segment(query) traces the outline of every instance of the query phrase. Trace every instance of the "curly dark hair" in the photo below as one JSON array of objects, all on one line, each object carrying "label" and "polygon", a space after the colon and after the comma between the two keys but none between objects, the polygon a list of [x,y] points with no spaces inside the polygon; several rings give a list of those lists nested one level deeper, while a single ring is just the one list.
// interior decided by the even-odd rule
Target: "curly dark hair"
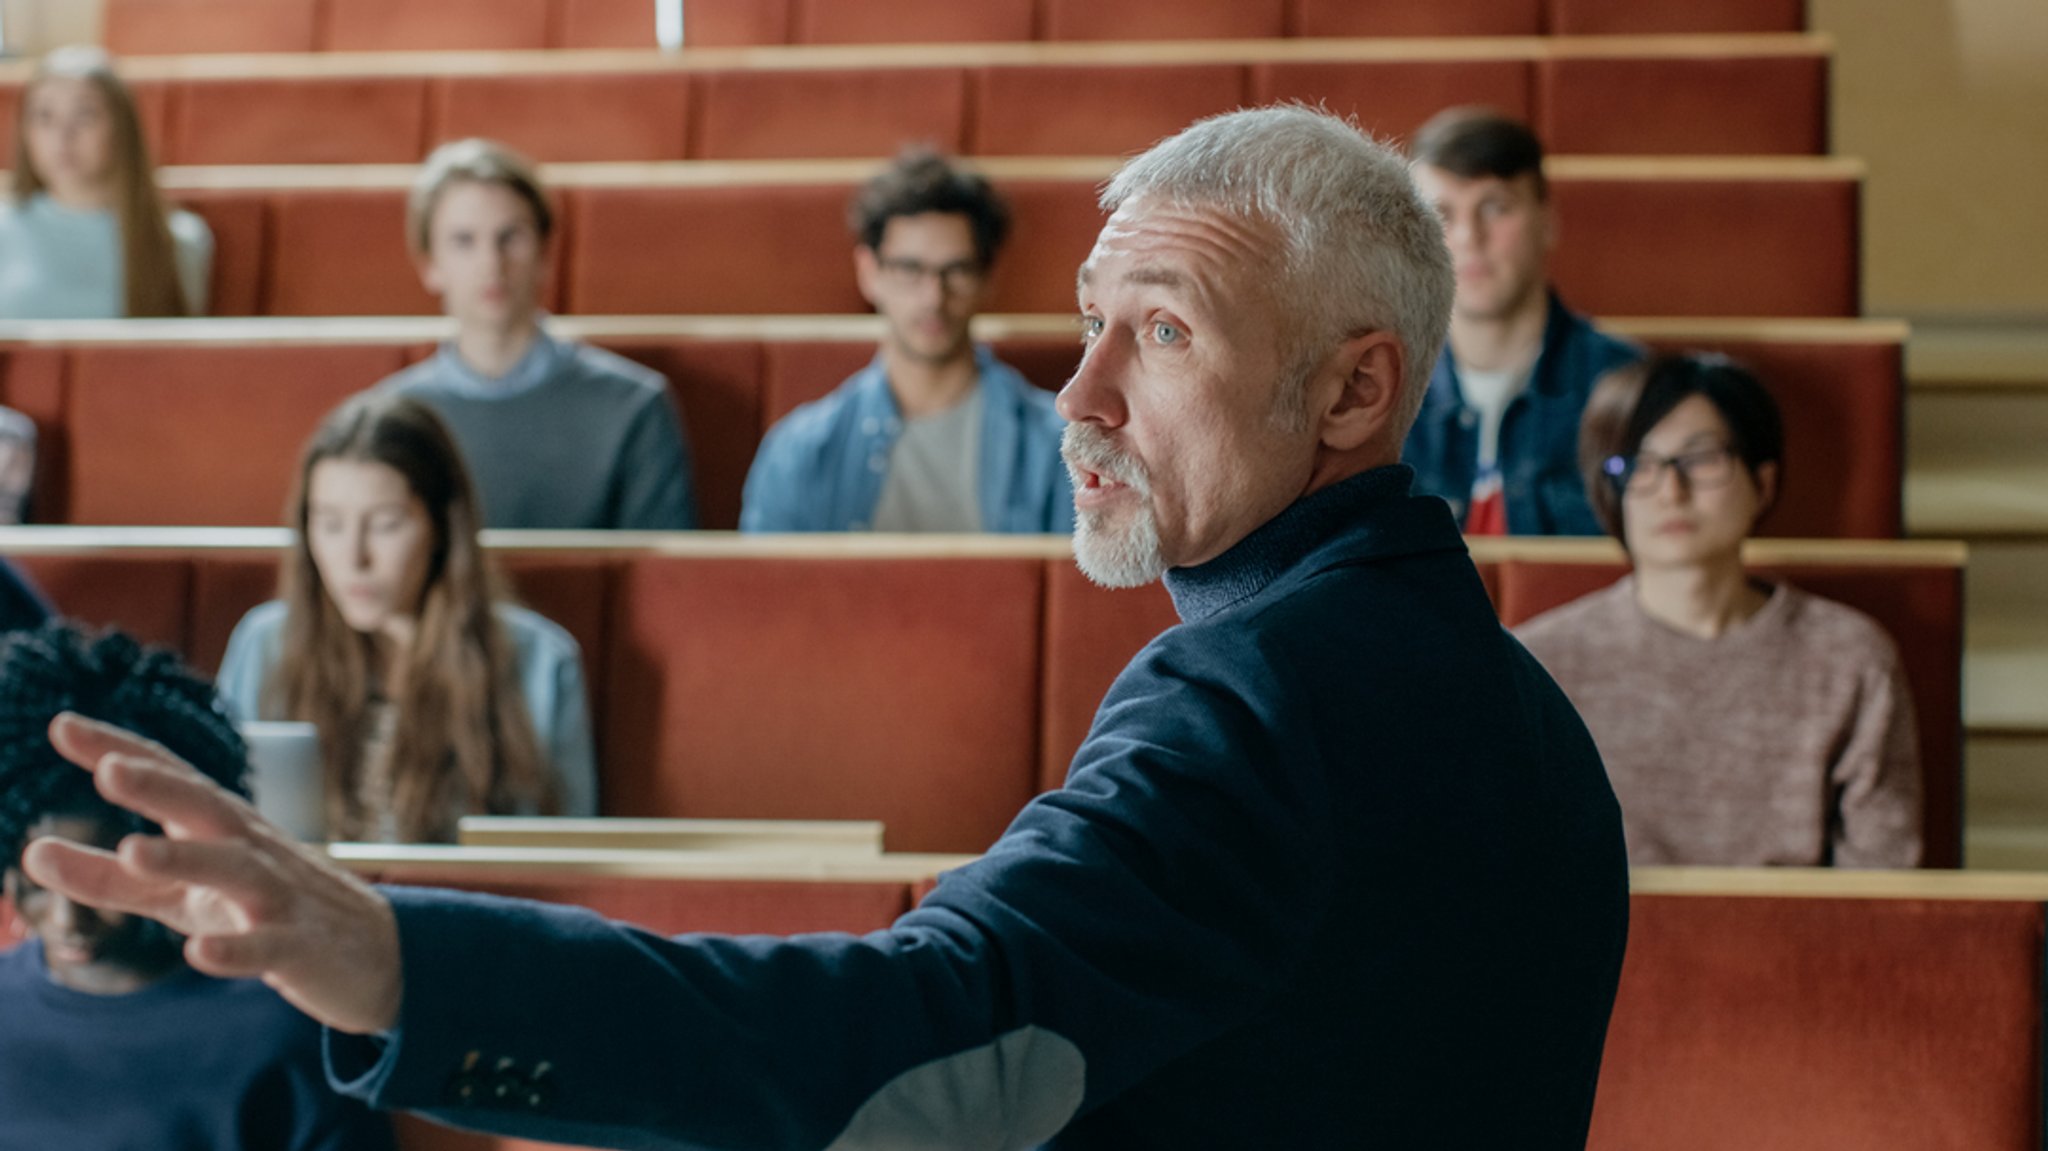
[{"label": "curly dark hair", "polygon": [[1008,234],[1012,218],[1006,201],[983,176],[962,168],[928,148],[916,147],[903,151],[891,165],[860,188],[848,207],[848,223],[859,245],[879,252],[889,219],[935,213],[964,215],[970,224],[978,261],[985,267],[992,265]]},{"label": "curly dark hair", "polygon": [[91,775],[61,757],[49,743],[47,729],[54,716],[67,710],[113,723],[159,742],[217,783],[246,798],[246,747],[220,705],[211,684],[185,667],[171,651],[144,647],[120,631],[93,632],[60,620],[36,629],[8,632],[0,642],[0,859],[9,869],[18,863],[28,829],[44,817],[61,816],[89,817],[123,833],[154,831],[156,826],[103,800],[93,788]]}]

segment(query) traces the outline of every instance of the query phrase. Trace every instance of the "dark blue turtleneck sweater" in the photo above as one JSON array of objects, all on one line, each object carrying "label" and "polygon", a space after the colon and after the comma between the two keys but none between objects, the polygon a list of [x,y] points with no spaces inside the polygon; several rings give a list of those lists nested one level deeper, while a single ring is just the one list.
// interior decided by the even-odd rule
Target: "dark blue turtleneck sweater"
[{"label": "dark blue turtleneck sweater", "polygon": [[[394,891],[406,970],[401,1025],[382,1044],[337,1040],[331,1069],[348,1088],[387,1106],[454,1106],[444,1118],[533,1137],[662,1147],[921,1148],[1461,1147],[1582,1148],[1626,931],[1626,871],[1618,811],[1590,738],[1555,684],[1498,624],[1444,502],[1410,496],[1407,468],[1368,472],[1306,498],[1211,563],[1167,577],[1183,622],[1151,643],[1114,683],[1062,789],[1035,800],[982,860],[947,875],[917,911],[872,936],[663,940],[580,913],[446,893]],[[498,1066],[492,1091],[460,1069]]]}]

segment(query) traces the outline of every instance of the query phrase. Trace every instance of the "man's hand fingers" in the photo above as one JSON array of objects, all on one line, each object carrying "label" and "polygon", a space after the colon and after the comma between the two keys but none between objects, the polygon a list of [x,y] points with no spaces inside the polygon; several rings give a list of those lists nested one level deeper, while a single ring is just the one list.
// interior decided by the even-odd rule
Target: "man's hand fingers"
[{"label": "man's hand fingers", "polygon": [[99,793],[109,801],[162,825],[169,836],[180,839],[222,839],[251,835],[253,809],[178,759],[120,753],[102,759],[94,773]]},{"label": "man's hand fingers", "polygon": [[191,929],[183,914],[183,892],[175,885],[131,873],[113,853],[65,840],[44,838],[33,841],[22,855],[22,870],[38,885],[60,893],[78,903],[95,908],[141,915],[155,919],[183,933]]},{"label": "man's hand fingers", "polygon": [[94,768],[102,757],[112,754],[175,758],[160,744],[116,726],[72,712],[64,712],[57,715],[48,728],[51,743],[64,757],[87,769]]},{"label": "man's hand fingers", "polygon": [[303,945],[287,933],[276,929],[259,929],[238,934],[195,936],[187,940],[184,951],[187,962],[201,972],[221,978],[260,978],[284,964],[304,958],[294,952],[294,947]]},{"label": "man's hand fingers", "polygon": [[208,842],[175,840],[133,835],[123,842],[117,854],[121,863],[130,873],[173,889],[200,890],[195,898],[223,904],[221,911],[231,907],[236,914],[222,918],[228,921],[207,925],[214,931],[270,920],[281,913],[291,894],[272,861],[245,841]]}]

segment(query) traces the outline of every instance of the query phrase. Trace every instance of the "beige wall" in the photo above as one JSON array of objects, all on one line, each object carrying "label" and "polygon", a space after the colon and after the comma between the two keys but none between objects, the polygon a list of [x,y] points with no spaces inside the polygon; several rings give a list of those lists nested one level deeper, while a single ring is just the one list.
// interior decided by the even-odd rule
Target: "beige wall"
[{"label": "beige wall", "polygon": [[2048,321],[2048,0],[1809,0],[1810,23],[1836,38],[1832,111],[1834,152],[1866,159],[1870,174],[1865,196],[1865,304],[1871,314]]}]

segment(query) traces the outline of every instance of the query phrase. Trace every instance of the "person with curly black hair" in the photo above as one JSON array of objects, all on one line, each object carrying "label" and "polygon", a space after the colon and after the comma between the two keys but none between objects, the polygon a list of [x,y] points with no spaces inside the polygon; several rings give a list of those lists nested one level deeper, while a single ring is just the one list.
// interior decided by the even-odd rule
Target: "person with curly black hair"
[{"label": "person with curly black hair", "polygon": [[95,909],[33,884],[18,866],[29,841],[50,836],[111,848],[132,832],[156,832],[157,826],[104,801],[90,779],[56,754],[46,732],[57,713],[73,711],[130,727],[171,749],[220,786],[247,797],[244,745],[207,684],[165,651],[144,649],[122,633],[92,634],[62,622],[0,639],[0,859],[5,859],[4,891],[25,942],[0,956],[0,1147],[227,1149],[384,1149],[393,1146],[388,1120],[326,1087],[316,1025],[258,981],[210,979],[185,965],[181,938],[148,919]]}]

